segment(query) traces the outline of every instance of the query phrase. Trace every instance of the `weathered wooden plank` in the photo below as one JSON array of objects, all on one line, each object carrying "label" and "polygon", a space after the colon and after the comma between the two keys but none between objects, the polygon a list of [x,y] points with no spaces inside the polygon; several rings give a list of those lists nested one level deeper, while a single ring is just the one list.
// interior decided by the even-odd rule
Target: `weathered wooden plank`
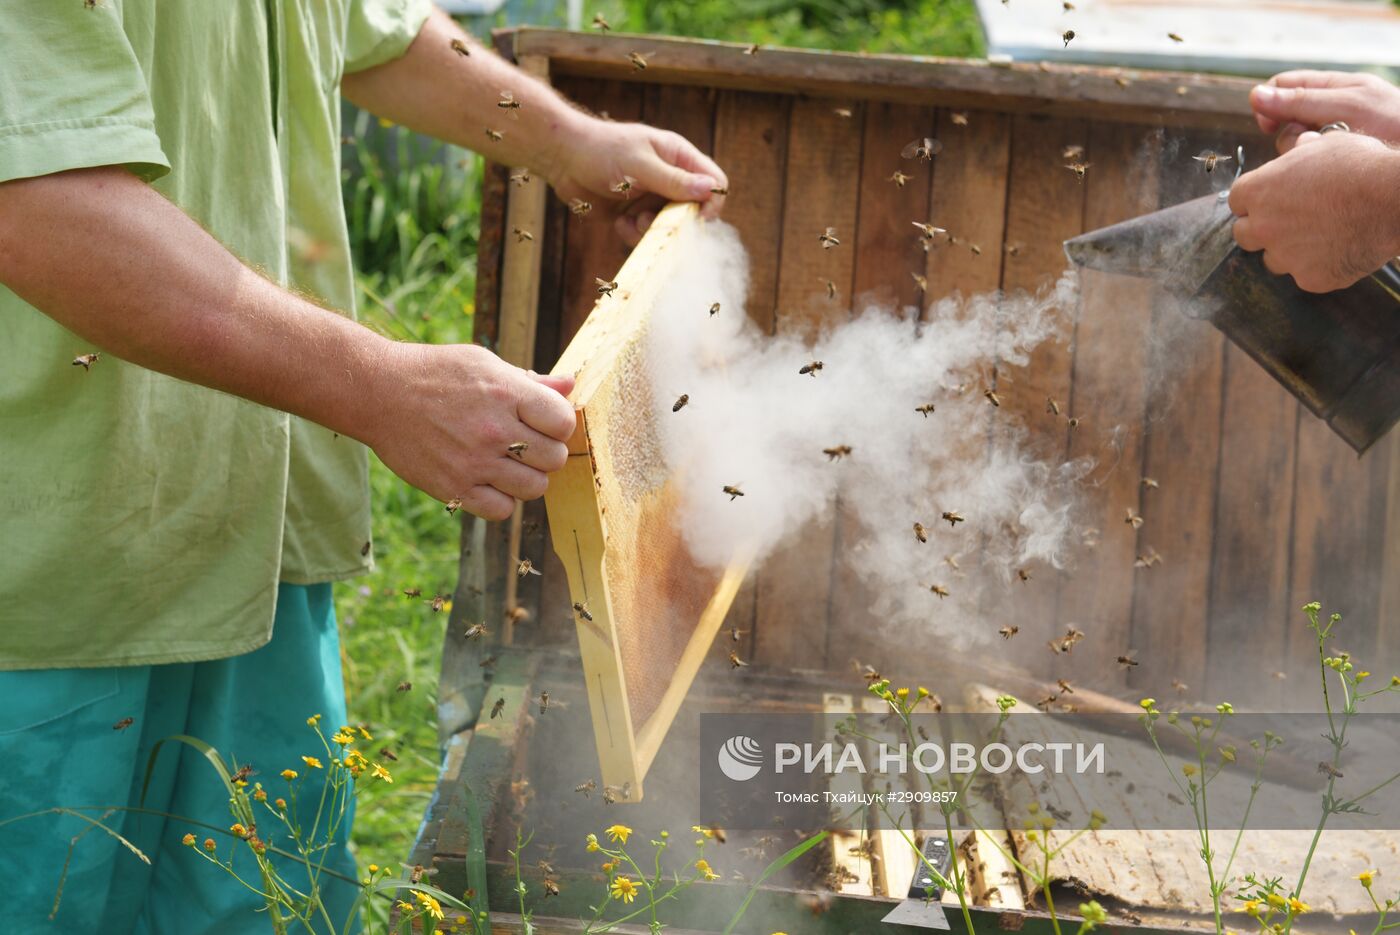
[{"label": "weathered wooden plank", "polygon": [[[1144,361],[1151,310],[1151,284],[1123,277],[1085,272],[1082,276],[1080,311],[1076,322],[1073,373],[1069,412],[1084,421],[1070,433],[1069,456],[1095,458],[1083,512],[1084,522],[1098,530],[1096,547],[1083,553],[1075,570],[1061,587],[1058,614],[1062,623],[1079,627],[1087,636],[1071,653],[1054,657],[1056,674],[1105,690],[1125,684],[1124,670],[1116,660],[1132,650],[1129,627],[1139,530],[1125,519],[1140,512],[1143,422],[1145,413]],[[1093,230],[1134,216],[1155,206],[1157,194],[1156,162],[1141,159],[1145,128],[1126,125],[1096,124],[1091,128],[1087,158],[1093,163],[1086,179],[1085,227]],[[1069,184],[1077,184],[1073,173],[1061,168]]]},{"label": "weathered wooden plank", "polygon": [[969,296],[994,290],[1001,285],[1011,136],[1011,118],[1005,114],[988,111],[956,112],[967,123],[959,124],[954,112],[946,109],[939,112],[935,137],[943,143],[943,151],[936,157],[929,220],[948,230],[958,243],[939,245],[928,252],[926,270],[929,286],[928,301],[956,293]]},{"label": "weathered wooden plank", "polygon": [[713,151],[717,92],[712,88],[698,86],[648,85],[644,87],[642,118],[650,125],[679,133],[703,152],[709,154]]},{"label": "weathered wooden plank", "polygon": [[[811,337],[827,322],[847,317],[853,276],[861,138],[861,111],[849,119],[834,112],[843,102],[827,100],[798,100],[792,106],[785,173],[792,186],[784,204],[779,266],[777,331]],[[812,666],[824,659],[834,544],[834,524],[824,516],[788,540],[758,571],[755,657],[770,665]],[[827,250],[819,239],[827,227],[834,228],[842,245]],[[824,281],[835,283],[836,300],[830,299]],[[792,379],[807,379],[796,372],[803,362],[794,362]]]},{"label": "weathered wooden plank", "polygon": [[[1139,123],[1156,117],[1183,126],[1214,126],[1252,131],[1247,99],[1250,81],[1191,73],[1130,72],[1132,80],[1120,84],[1126,72],[1116,68],[1020,63],[997,66],[969,60],[765,48],[748,55],[744,45],[653,36],[596,35],[526,28],[516,32],[517,52],[548,55],[559,70],[573,74],[828,97],[849,97],[961,108],[993,107],[1011,112],[1072,116]],[[627,56],[633,50],[649,56],[646,72],[638,74]]]}]

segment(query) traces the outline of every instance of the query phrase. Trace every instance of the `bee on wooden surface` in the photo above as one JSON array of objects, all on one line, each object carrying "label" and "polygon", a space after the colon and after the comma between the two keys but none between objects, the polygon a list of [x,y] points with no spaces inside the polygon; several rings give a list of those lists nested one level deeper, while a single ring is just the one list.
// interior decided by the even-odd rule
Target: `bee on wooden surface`
[{"label": "bee on wooden surface", "polygon": [[720,186],[710,188],[710,193],[719,196],[726,196],[729,194],[729,190],[728,186]]},{"label": "bee on wooden surface", "polygon": [[1333,779],[1343,778],[1344,774],[1333,766],[1325,761],[1319,761],[1317,765],[1318,772],[1328,776]]},{"label": "bee on wooden surface", "polygon": [[1008,640],[1015,636],[1019,631],[1019,626],[1015,625],[1010,625],[999,628],[998,632],[1004,640]]},{"label": "bee on wooden surface", "polygon": [[932,413],[936,411],[936,406],[932,403],[925,403],[915,408],[915,412],[919,413],[926,418]]},{"label": "bee on wooden surface", "polygon": [[627,58],[635,70],[640,71],[644,71],[648,66],[647,56],[642,53],[636,51],[632,51],[627,54]]},{"label": "bee on wooden surface", "polygon": [[853,110],[848,107],[837,107],[833,109],[833,114],[840,118],[847,119],[851,118],[853,115]]},{"label": "bee on wooden surface", "polygon": [[1207,174],[1212,173],[1218,165],[1222,165],[1231,161],[1233,157],[1226,155],[1217,153],[1208,149],[1191,158],[1195,161],[1202,163],[1204,170]]},{"label": "bee on wooden surface", "polygon": [[834,227],[826,227],[823,232],[819,235],[819,241],[823,249],[830,249],[840,245],[841,242],[837,236],[836,231]]},{"label": "bee on wooden surface", "polygon": [[1188,691],[1189,686],[1178,678],[1173,678],[1171,681],[1171,687],[1179,694],[1184,694]]},{"label": "bee on wooden surface", "polygon": [[824,363],[820,360],[814,360],[803,366],[799,370],[799,375],[809,375],[815,377],[817,373],[824,368]]},{"label": "bee on wooden surface", "polygon": [[445,609],[446,602],[450,597],[450,595],[438,593],[429,602],[431,612],[440,612]]},{"label": "bee on wooden surface", "polygon": [[1075,175],[1077,180],[1081,182],[1084,180],[1087,170],[1093,164],[1077,161],[1066,164],[1065,168],[1071,170]]},{"label": "bee on wooden surface", "polygon": [[572,606],[573,612],[586,621],[593,622],[593,617],[584,602],[573,602]]},{"label": "bee on wooden surface", "polygon": [[1019,243],[1007,242],[1002,245],[1006,255],[1013,258],[1018,256],[1020,252],[1021,246]]},{"label": "bee on wooden surface", "polygon": [[828,457],[829,461],[838,461],[842,458],[851,454],[852,450],[851,446],[843,444],[823,449],[823,453]]},{"label": "bee on wooden surface", "polygon": [[1074,30],[1070,29],[1063,32],[1061,36],[1065,48],[1077,36]]},{"label": "bee on wooden surface", "polygon": [[493,142],[501,142],[505,134],[503,132],[487,127],[484,132],[486,136]]},{"label": "bee on wooden surface", "polygon": [[591,793],[596,790],[597,786],[596,780],[590,779],[575,786],[573,791],[582,795],[586,798],[591,798]]},{"label": "bee on wooden surface", "polygon": [[1135,529],[1141,528],[1143,524],[1143,519],[1140,515],[1135,513],[1130,507],[1125,510],[1125,523]]},{"label": "bee on wooden surface", "polygon": [[538,707],[539,714],[542,715],[548,710],[553,709],[562,709],[568,707],[565,703],[554,700],[551,696],[549,691],[541,691],[538,697],[534,699]]},{"label": "bee on wooden surface", "polygon": [[397,762],[399,759],[395,753],[387,747],[383,747],[379,752],[381,757],[391,762]]},{"label": "bee on wooden surface", "polygon": [[722,492],[730,497],[731,502],[739,497],[745,496],[745,493],[740,489],[739,485],[726,485],[722,487]]},{"label": "bee on wooden surface", "polygon": [[929,587],[930,592],[938,596],[941,600],[951,595],[950,592],[945,586],[939,584],[930,585]]},{"label": "bee on wooden surface", "polygon": [[542,574],[533,565],[532,561],[528,558],[521,558],[517,564],[516,571],[518,578],[523,578],[528,575],[533,574],[538,576]]},{"label": "bee on wooden surface", "polygon": [[949,115],[951,123],[956,126],[968,126],[969,122],[968,113],[965,111],[952,111]]},{"label": "bee on wooden surface", "polygon": [[1033,576],[1029,570],[1025,568],[1021,568],[1017,570],[1017,577],[1022,582],[1029,582]]},{"label": "bee on wooden surface", "polygon": [[748,55],[756,55],[761,48],[760,44],[755,43],[747,46],[743,49],[743,54]]},{"label": "bee on wooden surface", "polygon": [[505,706],[505,698],[502,696],[495,701],[491,709],[489,719],[495,719],[502,716]]},{"label": "bee on wooden surface", "polygon": [[728,654],[728,660],[732,668],[735,669],[748,666],[749,664],[741,659],[736,650],[730,650]]},{"label": "bee on wooden surface", "polygon": [[941,514],[941,518],[949,522],[951,526],[955,528],[958,522],[965,522],[965,517],[956,511],[945,511]]},{"label": "bee on wooden surface", "polygon": [[630,197],[630,193],[636,183],[636,179],[625,174],[619,181],[610,186],[610,190],[615,193],[622,194],[626,197]]},{"label": "bee on wooden surface", "polygon": [[113,731],[123,731],[132,726],[135,722],[134,718],[129,716],[121,719],[114,723],[112,727]]},{"label": "bee on wooden surface", "polygon": [[487,625],[483,622],[471,624],[464,632],[464,637],[469,640],[481,637],[490,634]]},{"label": "bee on wooden surface", "polygon": [[508,445],[507,450],[509,454],[518,458],[526,452],[529,447],[529,443],[525,442],[516,442]]},{"label": "bee on wooden surface", "polygon": [[1185,40],[1178,34],[1174,32],[1168,32],[1167,37],[1172,41],[1176,43],[1181,43]]},{"label": "bee on wooden surface", "polygon": [[450,516],[462,508],[462,502],[461,498],[452,498],[446,502],[445,507],[446,511]]},{"label": "bee on wooden surface", "polygon": [[911,276],[919,293],[926,293],[928,286],[927,277],[918,273],[911,272]]},{"label": "bee on wooden surface", "polygon": [[932,158],[942,150],[942,144],[936,139],[925,137],[909,142],[901,151],[901,157],[905,159],[919,159],[926,162],[931,162]]},{"label": "bee on wooden surface", "polygon": [[818,281],[822,283],[824,287],[829,300],[834,300],[837,296],[837,286],[833,280],[822,277],[818,277]]},{"label": "bee on wooden surface", "polygon": [[688,394],[681,394],[673,404],[672,411],[674,413],[678,412],[688,404],[689,400]]},{"label": "bee on wooden surface", "polygon": [[991,388],[984,390],[984,396],[995,408],[1000,408],[1001,404],[1001,400],[998,394],[993,390]]},{"label": "bee on wooden surface", "polygon": [[399,683],[396,687],[396,692],[401,693],[405,693],[412,690],[412,682],[406,680]]},{"label": "bee on wooden surface", "polygon": [[420,598],[422,594],[421,588],[413,587],[413,588],[402,589],[402,594],[407,598]]},{"label": "bee on wooden surface", "polygon": [[595,12],[591,24],[591,28],[606,32],[610,31],[612,27],[601,12]]},{"label": "bee on wooden surface", "polygon": [[897,170],[890,175],[887,180],[893,182],[898,187],[902,188],[913,177]]},{"label": "bee on wooden surface", "polygon": [[926,543],[928,538],[926,529],[921,522],[913,522],[913,532],[918,542],[922,543]]},{"label": "bee on wooden surface", "polygon": [[618,286],[617,280],[610,281],[595,277],[596,290],[599,295],[606,297],[611,296]]},{"label": "bee on wooden surface", "polygon": [[512,119],[518,119],[518,112],[522,103],[515,99],[512,91],[508,90],[504,90],[500,92],[500,98],[497,103],[498,108],[506,111],[511,115]]},{"label": "bee on wooden surface", "polygon": [[949,232],[947,230],[929,223],[915,221],[911,224],[919,229],[922,237],[926,240],[931,240],[940,235],[945,235]]},{"label": "bee on wooden surface", "polygon": [[72,360],[72,366],[81,366],[85,371],[90,370],[91,366],[98,362],[101,356],[99,352],[91,352],[79,355]]},{"label": "bee on wooden surface", "polygon": [[1117,663],[1125,668],[1138,667],[1140,664],[1131,653],[1117,656]]},{"label": "bee on wooden surface", "polygon": [[470,47],[465,42],[458,38],[453,38],[450,42],[450,48],[461,57],[469,57],[471,53]]},{"label": "bee on wooden surface", "polygon": [[729,631],[731,639],[733,642],[737,643],[741,641],[741,637],[749,631],[736,627],[731,627]]},{"label": "bee on wooden surface", "polygon": [[534,235],[528,230],[518,227],[513,227],[512,232],[516,238],[517,243],[530,242],[534,241]]},{"label": "bee on wooden surface", "polygon": [[1140,482],[1142,487],[1148,489],[1158,489],[1159,485],[1158,481],[1151,477],[1143,476]]},{"label": "bee on wooden surface", "polygon": [[721,302],[714,302],[710,307],[709,311],[709,315],[712,317],[717,314],[718,314],[721,309]]},{"label": "bee on wooden surface", "polygon": [[966,244],[970,252],[976,256],[980,256],[982,252],[980,246],[975,243],[967,242]]},{"label": "bee on wooden surface", "polygon": [[592,209],[592,204],[584,199],[574,198],[569,200],[569,209],[571,213],[577,216],[582,216],[588,214]]}]

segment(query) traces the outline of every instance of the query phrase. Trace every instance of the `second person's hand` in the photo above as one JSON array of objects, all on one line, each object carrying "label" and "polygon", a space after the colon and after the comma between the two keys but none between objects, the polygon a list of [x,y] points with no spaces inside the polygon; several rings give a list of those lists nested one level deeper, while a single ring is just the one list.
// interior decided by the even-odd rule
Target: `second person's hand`
[{"label": "second person's hand", "polygon": [[1276,146],[1281,153],[1291,150],[1301,134],[1337,122],[1344,122],[1354,131],[1391,143],[1400,143],[1400,90],[1386,80],[1372,74],[1306,70],[1295,70],[1278,74],[1252,90],[1250,100],[1258,125],[1263,132],[1276,135]]}]

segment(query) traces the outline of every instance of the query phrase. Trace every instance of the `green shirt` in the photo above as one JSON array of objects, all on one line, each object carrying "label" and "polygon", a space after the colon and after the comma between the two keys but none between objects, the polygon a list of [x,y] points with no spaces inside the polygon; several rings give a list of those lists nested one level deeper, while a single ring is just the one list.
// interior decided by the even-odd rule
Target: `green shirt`
[{"label": "green shirt", "polygon": [[[222,657],[252,650],[270,638],[277,582],[311,583],[345,577],[370,568],[367,452],[355,442],[272,410],[158,374],[103,354],[89,371],[71,363],[78,354],[100,351],[0,287],[0,669],[170,663]],[[353,282],[339,182],[340,75],[389,61],[405,52],[429,13],[429,0],[97,0],[0,0],[0,182],[93,166],[121,165],[151,183],[247,263],[335,308],[353,314]]]}]

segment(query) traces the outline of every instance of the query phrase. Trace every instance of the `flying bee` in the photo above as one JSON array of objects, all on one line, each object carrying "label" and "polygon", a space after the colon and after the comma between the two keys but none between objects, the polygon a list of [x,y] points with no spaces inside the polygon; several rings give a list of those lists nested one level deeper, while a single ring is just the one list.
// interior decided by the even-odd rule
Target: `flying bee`
[{"label": "flying bee", "polygon": [[681,394],[677,399],[673,405],[672,410],[673,413],[678,412],[688,404],[689,398],[688,394]]},{"label": "flying bee", "polygon": [[597,787],[596,780],[590,779],[573,787],[575,792],[584,795],[585,798],[591,798],[591,794]]},{"label": "flying bee", "polygon": [[1084,157],[1086,150],[1082,144],[1069,144],[1062,149],[1061,156],[1064,160],[1071,161],[1080,160]]},{"label": "flying bee", "polygon": [[998,632],[1004,640],[1009,640],[1019,632],[1019,626],[1015,625],[1009,625],[999,628]]},{"label": "flying bee", "polygon": [[464,637],[469,640],[484,636],[489,634],[489,630],[484,621],[470,625],[464,632]]},{"label": "flying bee", "polygon": [[1344,774],[1328,763],[1324,761],[1321,761],[1317,764],[1318,772],[1328,776],[1333,779],[1343,778]]},{"label": "flying bee", "polygon": [[560,889],[556,880],[548,876],[544,876],[541,882],[545,895],[545,899],[552,896],[556,897],[560,895]]},{"label": "flying bee", "polygon": [[239,767],[230,777],[230,781],[235,784],[246,783],[248,779],[256,773],[251,764],[246,764]]},{"label": "flying bee", "polygon": [[824,366],[823,360],[814,360],[799,369],[799,375],[810,375],[814,378],[818,371],[822,370]]},{"label": "flying bee", "polygon": [[1017,570],[1017,577],[1022,582],[1029,582],[1033,576],[1029,570],[1025,568],[1021,568]]},{"label": "flying bee", "polygon": [[881,680],[881,676],[878,670],[873,666],[868,664],[862,665],[856,660],[852,659],[852,663],[859,675],[869,683],[877,682]]},{"label": "flying bee", "polygon": [[709,311],[709,315],[712,317],[717,314],[721,309],[721,302],[714,302],[710,307]]},{"label": "flying bee", "polygon": [[922,414],[926,418],[935,411],[936,407],[933,403],[925,403],[915,408],[915,412]]},{"label": "flying bee", "polygon": [[1185,694],[1189,688],[1189,686],[1178,678],[1173,678],[1171,682],[1171,686],[1178,694]]},{"label": "flying bee", "polygon": [[584,620],[592,623],[593,617],[583,602],[573,602],[572,608],[575,613]]},{"label": "flying bee", "polygon": [[431,612],[441,612],[445,607],[446,602],[450,596],[446,594],[438,593],[429,602]]},{"label": "flying bee", "polygon": [[1014,258],[1018,256],[1021,248],[1019,243],[1008,242],[1003,245],[1007,255]]},{"label": "flying bee", "polygon": [[1125,509],[1125,523],[1129,525],[1134,529],[1139,529],[1143,524],[1143,518],[1139,515],[1133,512],[1131,508]]},{"label": "flying bee", "polygon": [[530,182],[531,177],[528,169],[522,169],[511,174],[510,181],[518,186],[522,187]]},{"label": "flying bee", "polygon": [[1222,165],[1231,161],[1233,157],[1226,155],[1217,153],[1208,149],[1202,151],[1199,155],[1193,156],[1193,160],[1202,163],[1204,169],[1207,174],[1212,173],[1218,165]]},{"label": "flying bee", "polygon": [[737,498],[745,495],[738,485],[725,485],[722,489],[722,493],[729,495],[731,502]]},{"label": "flying bee", "polygon": [[507,452],[512,455],[518,457],[522,455],[528,450],[529,446],[528,442],[516,442],[511,444],[507,448]]},{"label": "flying bee", "polygon": [[381,757],[391,762],[397,762],[399,759],[395,753],[386,746],[379,751]]},{"label": "flying bee", "polygon": [[617,281],[610,281],[595,277],[595,282],[598,294],[605,297],[610,296],[616,289],[618,285]]},{"label": "flying bee", "polygon": [[459,38],[453,38],[450,42],[450,48],[461,57],[469,57],[471,53],[470,47]]},{"label": "flying bee", "polygon": [[506,609],[503,613],[503,617],[506,622],[512,625],[525,622],[530,619],[530,611],[524,607],[516,605]]},{"label": "flying bee", "polygon": [[734,670],[742,667],[746,667],[750,664],[740,658],[736,650],[730,650],[728,654],[728,660]]},{"label": "flying bee", "polygon": [[733,642],[737,643],[741,641],[741,637],[749,631],[735,627],[731,627],[729,632]]},{"label": "flying bee", "polygon": [[1034,706],[1042,710],[1046,710],[1052,704],[1058,700],[1058,695],[1052,694],[1036,702]]},{"label": "flying bee", "polygon": [[129,716],[123,718],[111,726],[114,731],[122,731],[128,728],[134,724],[134,718]]},{"label": "flying bee", "polygon": [[610,190],[615,193],[622,194],[626,197],[630,197],[630,193],[636,183],[636,179],[625,174],[619,181],[610,186]]},{"label": "flying bee", "polygon": [[595,12],[591,25],[592,28],[605,32],[610,31],[612,27],[604,17],[601,12]]},{"label": "flying bee", "polygon": [[1185,40],[1178,34],[1174,32],[1168,32],[1167,37],[1171,40],[1176,43],[1181,43]]},{"label": "flying bee", "polygon": [[1065,679],[1057,679],[1057,684],[1062,693],[1071,694],[1075,694],[1071,683]]},{"label": "flying bee", "polygon": [[942,144],[936,139],[925,137],[909,142],[901,151],[901,157],[905,159],[919,159],[926,162],[930,162],[934,156],[941,152]]},{"label": "flying bee", "polygon": [[927,529],[919,522],[915,522],[913,525],[913,532],[918,542],[923,543],[927,543]]},{"label": "flying bee", "polygon": [[893,182],[898,187],[903,188],[912,177],[900,171],[896,170],[887,180]]},{"label": "flying bee", "polygon": [[522,104],[514,98],[512,91],[506,90],[500,91],[500,98],[497,103],[498,108],[508,111],[513,119],[518,119],[518,112]]},{"label": "flying bee", "polygon": [[552,699],[549,691],[541,691],[540,695],[533,701],[537,702],[539,714],[542,715],[549,709],[561,709],[567,707],[567,705],[556,700]]},{"label": "flying bee", "polygon": [[488,127],[484,131],[487,137],[493,142],[499,142],[504,138],[504,133]]},{"label": "flying bee", "polygon": [[1074,3],[1070,2],[1070,0],[1062,0],[1062,7],[1065,12],[1073,12],[1076,8]]},{"label": "flying bee", "polygon": [[1084,180],[1087,170],[1093,164],[1076,161],[1068,164],[1064,167],[1070,170],[1075,174],[1077,180],[1081,182]]},{"label": "flying bee", "polygon": [[851,454],[852,450],[851,446],[843,444],[823,449],[823,453],[827,455],[829,461],[838,461],[842,458]]},{"label": "flying bee", "polygon": [[399,683],[396,687],[396,692],[401,693],[405,693],[412,690],[412,682],[406,680]]},{"label": "flying bee", "polygon": [[960,571],[960,567],[957,556],[952,554],[944,556],[943,562],[956,572]]},{"label": "flying bee", "polygon": [[1128,78],[1122,75],[1117,75],[1114,79],[1115,83],[1121,88],[1125,89],[1130,86],[1131,82]]},{"label": "flying bee", "polygon": [[1077,36],[1074,30],[1070,29],[1063,32],[1061,36],[1065,47]]},{"label": "flying bee", "polygon": [[928,286],[927,278],[923,275],[911,272],[910,274],[914,281],[917,291],[921,293],[926,293]]},{"label": "flying bee", "polygon": [[577,216],[582,216],[588,214],[592,209],[592,203],[578,198],[574,198],[569,200],[569,209],[571,213]]},{"label": "flying bee", "polygon": [[1134,567],[1147,569],[1161,563],[1162,559],[1159,553],[1154,549],[1150,549],[1147,553],[1136,556],[1134,563]]},{"label": "flying bee", "polygon": [[998,394],[993,390],[991,388],[984,390],[984,396],[995,408],[1000,408],[1001,404],[1001,400]]},{"label": "flying bee", "polygon": [[372,543],[367,540],[363,544],[360,550],[360,553],[362,557],[368,556],[372,547]]},{"label": "flying bee", "polygon": [[514,227],[512,231],[517,240],[517,243],[521,243],[534,240],[534,235],[528,230],[518,227]]},{"label": "flying bee", "polygon": [[495,655],[490,655],[481,660],[478,664],[482,669],[493,667],[499,658]]},{"label": "flying bee", "polygon": [[941,600],[949,596],[950,594],[949,590],[944,586],[939,584],[930,585],[929,587],[930,592],[938,596]]},{"label": "flying bee", "polygon": [[819,241],[823,249],[830,249],[838,246],[841,242],[837,236],[836,231],[834,227],[826,227],[824,231],[819,235]]},{"label": "flying bee", "polygon": [[967,126],[969,122],[967,111],[952,111],[949,115],[951,122],[956,126]]},{"label": "flying bee", "polygon": [[450,516],[462,508],[462,500],[459,498],[453,498],[446,502],[445,507],[446,511]]},{"label": "flying bee", "polygon": [[912,224],[921,231],[921,236],[927,240],[931,240],[940,235],[945,235],[949,232],[947,230],[929,223],[914,221]]},{"label": "flying bee", "polygon": [[1117,663],[1126,668],[1137,667],[1140,663],[1130,654],[1125,654],[1117,656]]},{"label": "flying bee", "polygon": [[1074,429],[1080,426],[1082,420],[1078,417],[1071,417],[1067,420],[1067,424],[1070,429]]},{"label": "flying bee", "polygon": [[968,249],[976,256],[980,256],[982,252],[980,246],[974,243],[968,242],[967,245]]},{"label": "flying bee", "polygon": [[941,518],[949,522],[951,526],[955,528],[958,522],[965,522],[965,517],[956,511],[943,511]]},{"label": "flying bee", "polygon": [[745,47],[743,54],[752,56],[757,54],[760,49],[760,45],[756,43],[755,44],[751,44]]},{"label": "flying bee", "polygon": [[100,360],[100,352],[89,352],[75,357],[72,361],[72,366],[81,366],[85,371],[90,370],[91,366]]},{"label": "flying bee", "polygon": [[516,566],[516,570],[518,578],[523,578],[530,574],[541,575],[541,572],[534,568],[532,561],[528,558],[522,558]]},{"label": "flying bee", "polygon": [[405,597],[410,598],[418,598],[422,596],[421,588],[413,587],[414,588],[403,589],[402,592]]},{"label": "flying bee", "polygon": [[505,698],[502,696],[497,699],[493,704],[490,714],[490,720],[502,716],[505,705]]},{"label": "flying bee", "polygon": [[837,107],[833,109],[833,114],[840,118],[847,119],[851,118],[853,115],[852,109],[848,107]]},{"label": "flying bee", "polygon": [[627,54],[628,60],[637,71],[644,71],[648,66],[647,57],[642,53],[636,51],[632,51]]},{"label": "flying bee", "polygon": [[1148,489],[1158,489],[1159,485],[1158,481],[1150,477],[1144,476],[1141,480],[1141,486]]},{"label": "flying bee", "polygon": [[404,863],[400,862],[400,866],[406,871],[409,882],[414,885],[420,884],[425,876],[430,877],[435,876],[438,872],[437,868],[428,869],[419,864],[411,866]]},{"label": "flying bee", "polygon": [[818,277],[818,281],[823,284],[829,300],[835,300],[838,291],[834,281],[823,277]]}]

